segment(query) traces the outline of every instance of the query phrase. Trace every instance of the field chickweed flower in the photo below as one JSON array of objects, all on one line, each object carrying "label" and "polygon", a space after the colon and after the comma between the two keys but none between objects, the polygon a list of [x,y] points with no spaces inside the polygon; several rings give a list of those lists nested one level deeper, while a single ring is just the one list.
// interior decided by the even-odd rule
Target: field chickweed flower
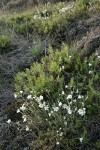
[{"label": "field chickweed flower", "polygon": [[67,124],[66,120],[64,123],[65,127]]},{"label": "field chickweed flower", "polygon": [[80,95],[79,96],[78,94],[78,99],[80,99],[84,97]]},{"label": "field chickweed flower", "polygon": [[29,127],[27,125],[26,127],[26,131],[29,131]]},{"label": "field chickweed flower", "polygon": [[20,91],[21,95],[23,92],[24,91]]},{"label": "field chickweed flower", "polygon": [[66,67],[62,66],[62,70],[63,69]]},{"label": "field chickweed flower", "polygon": [[72,111],[69,106],[68,110],[68,114],[72,114]]},{"label": "field chickweed flower", "polygon": [[24,117],[23,122],[26,122],[28,120],[25,118]]},{"label": "field chickweed flower", "polygon": [[20,113],[20,109],[17,109],[17,113]]},{"label": "field chickweed flower", "polygon": [[26,108],[24,103],[21,108],[20,106],[20,110],[24,111]]},{"label": "field chickweed flower", "polygon": [[9,125],[11,123],[11,119],[8,119],[7,122]]},{"label": "field chickweed flower", "polygon": [[84,116],[86,112],[85,110],[87,109],[85,108],[81,109],[78,110],[79,115]]},{"label": "field chickweed flower", "polygon": [[14,97],[17,98],[17,96],[18,95],[14,94]]},{"label": "field chickweed flower", "polygon": [[39,100],[43,100],[43,96],[41,94],[39,98],[41,99]]},{"label": "field chickweed flower", "polygon": [[67,98],[68,99],[72,99],[72,95],[68,95]]},{"label": "field chickweed flower", "polygon": [[62,131],[59,135],[59,136],[63,136],[63,132]]},{"label": "field chickweed flower", "polygon": [[89,62],[89,66],[92,66],[91,62],[90,64]]},{"label": "field chickweed flower", "polygon": [[98,56],[98,59],[100,59],[100,56]]},{"label": "field chickweed flower", "polygon": [[89,71],[89,74],[92,74],[93,72],[94,71]]},{"label": "field chickweed flower", "polygon": [[59,109],[59,107],[53,107],[53,109],[56,113]]},{"label": "field chickweed flower", "polygon": [[78,88],[76,92],[77,94],[78,92]]},{"label": "field chickweed flower", "polygon": [[81,138],[79,138],[79,139],[82,144],[83,141],[83,137]]},{"label": "field chickweed flower", "polygon": [[65,88],[68,88],[68,85],[65,85]]},{"label": "field chickweed flower", "polygon": [[22,118],[23,118],[23,122],[26,122],[27,120],[25,115],[23,115]]},{"label": "field chickweed flower", "polygon": [[65,94],[63,90],[62,93],[63,96]]},{"label": "field chickweed flower", "polygon": [[67,104],[63,104],[63,108],[65,109],[69,109],[68,108]]},{"label": "field chickweed flower", "polygon": [[56,145],[59,145],[59,142],[57,140]]},{"label": "field chickweed flower", "polygon": [[62,104],[60,101],[58,105],[60,106],[58,107],[62,106]]},{"label": "field chickweed flower", "polygon": [[28,95],[27,98],[28,99],[32,99],[32,95]]}]

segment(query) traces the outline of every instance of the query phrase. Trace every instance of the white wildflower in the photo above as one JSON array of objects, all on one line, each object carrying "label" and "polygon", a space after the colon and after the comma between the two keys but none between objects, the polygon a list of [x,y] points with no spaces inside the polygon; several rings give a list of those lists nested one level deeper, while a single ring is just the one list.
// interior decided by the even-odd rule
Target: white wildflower
[{"label": "white wildflower", "polygon": [[64,123],[65,127],[67,124],[66,120]]},{"label": "white wildflower", "polygon": [[27,117],[25,116],[24,114],[22,117],[23,119]]},{"label": "white wildflower", "polygon": [[69,56],[70,59],[72,56]]},{"label": "white wildflower", "polygon": [[72,99],[72,95],[68,95],[67,98],[68,99]]},{"label": "white wildflower", "polygon": [[75,102],[76,102],[76,98],[75,100],[72,101]]},{"label": "white wildflower", "polygon": [[51,113],[48,113],[49,117],[51,116]]},{"label": "white wildflower", "polygon": [[82,144],[83,141],[83,137],[81,138],[79,138],[79,139]]},{"label": "white wildflower", "polygon": [[62,70],[63,69],[66,67],[62,66]]},{"label": "white wildflower", "polygon": [[20,109],[17,109],[17,113],[20,113]]},{"label": "white wildflower", "polygon": [[53,111],[51,111],[51,114],[53,114]]},{"label": "white wildflower", "polygon": [[23,118],[23,122],[26,122],[28,120],[25,118]]},{"label": "white wildflower", "polygon": [[65,94],[63,90],[62,93],[63,96]]},{"label": "white wildflower", "polygon": [[89,71],[89,74],[92,74],[93,72],[94,71]]},{"label": "white wildflower", "polygon": [[78,99],[80,99],[84,97],[82,95],[78,95]]},{"label": "white wildflower", "polygon": [[7,122],[9,125],[11,123],[11,119],[8,119]]},{"label": "white wildflower", "polygon": [[68,88],[68,85],[65,85],[65,88]]},{"label": "white wildflower", "polygon": [[24,111],[26,108],[24,103],[21,108],[20,106],[20,110]]},{"label": "white wildflower", "polygon": [[68,114],[72,114],[72,111],[69,107],[68,112]]},{"label": "white wildflower", "polygon": [[100,56],[96,57],[99,59],[100,59]]},{"label": "white wildflower", "polygon": [[37,15],[34,15],[34,19],[38,18],[37,17]]},{"label": "white wildflower", "polygon": [[32,95],[28,95],[27,98],[28,99],[32,99]]},{"label": "white wildflower", "polygon": [[47,105],[43,107],[45,108],[43,109],[48,110],[49,108],[49,106]]},{"label": "white wildflower", "polygon": [[72,104],[72,100],[71,102],[68,104]]},{"label": "white wildflower", "polygon": [[57,140],[56,145],[59,145],[59,142]]},{"label": "white wildflower", "polygon": [[78,92],[78,88],[76,92],[77,94]]},{"label": "white wildflower", "polygon": [[44,104],[40,103],[39,106],[39,108],[43,108],[44,106]]},{"label": "white wildflower", "polygon": [[58,105],[60,106],[58,107],[62,106],[62,104],[60,101]]},{"label": "white wildflower", "polygon": [[65,104],[63,104],[63,108],[66,109],[68,109],[68,106]]},{"label": "white wildflower", "polygon": [[43,96],[41,94],[39,98],[41,99],[39,100],[43,100]]},{"label": "white wildflower", "polygon": [[26,127],[26,131],[29,131],[29,127],[27,125]]},{"label": "white wildflower", "polygon": [[62,131],[59,135],[60,137],[63,136],[63,132]]},{"label": "white wildflower", "polygon": [[23,92],[24,91],[20,91],[21,95]]},{"label": "white wildflower", "polygon": [[76,106],[74,111],[77,111],[77,107]]},{"label": "white wildflower", "polygon": [[65,115],[63,118],[66,119]]},{"label": "white wildflower", "polygon": [[18,95],[14,94],[14,97],[17,98],[17,96]]},{"label": "white wildflower", "polygon": [[95,55],[96,56],[98,56],[98,52],[96,50]]},{"label": "white wildflower", "polygon": [[86,112],[85,110],[87,109],[85,108],[81,109],[78,110],[79,115],[84,116]]},{"label": "white wildflower", "polygon": [[89,62],[89,66],[92,66],[91,62],[90,64]]},{"label": "white wildflower", "polygon": [[56,113],[59,109],[59,107],[53,107],[53,109]]}]

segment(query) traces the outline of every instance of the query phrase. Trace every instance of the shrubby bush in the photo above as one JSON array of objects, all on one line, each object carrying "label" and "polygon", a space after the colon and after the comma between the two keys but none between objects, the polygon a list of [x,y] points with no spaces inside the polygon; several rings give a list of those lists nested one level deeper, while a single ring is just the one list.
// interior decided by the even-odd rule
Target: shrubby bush
[{"label": "shrubby bush", "polygon": [[[100,79],[99,64],[100,66],[100,57],[96,52],[95,56],[93,53],[90,57],[85,57],[84,60],[82,54],[75,50],[69,51],[68,47],[64,44],[63,44],[60,51],[58,50],[55,51],[50,47],[45,57],[41,58],[41,62],[37,62],[33,63],[32,67],[24,72],[19,73],[16,78],[16,94],[14,95],[17,100],[22,103],[20,107],[19,106],[17,110],[16,109],[17,113],[22,113],[22,120],[21,124],[23,124],[23,128],[25,128],[26,132],[32,131],[33,128],[38,128],[39,130],[38,132],[39,136],[36,141],[32,141],[33,148],[35,149],[38,147],[44,148],[48,146],[54,148],[55,145],[59,145],[68,149],[75,149],[79,146],[86,144],[91,145],[91,142],[88,135],[89,133],[87,126],[88,122],[94,117],[100,115],[100,100],[99,102],[100,95],[99,91]],[[97,143],[95,146],[99,145]]]},{"label": "shrubby bush", "polygon": [[9,27],[10,27],[14,26],[16,34],[25,34],[26,32],[31,33],[35,31],[43,36],[43,34],[48,34],[48,35],[56,33],[54,34],[56,34],[60,31],[65,30],[66,27],[67,29],[68,24],[72,22],[81,16],[82,16],[86,15],[86,11],[84,11],[86,6],[86,4],[78,1],[79,2],[74,3],[70,5],[71,4],[66,5],[62,3],[59,3],[55,5],[48,5],[47,7],[43,7],[39,9],[39,13],[36,13],[34,10],[30,15],[28,14],[20,16],[20,17],[16,15],[11,17],[12,18],[8,18],[7,22]]}]

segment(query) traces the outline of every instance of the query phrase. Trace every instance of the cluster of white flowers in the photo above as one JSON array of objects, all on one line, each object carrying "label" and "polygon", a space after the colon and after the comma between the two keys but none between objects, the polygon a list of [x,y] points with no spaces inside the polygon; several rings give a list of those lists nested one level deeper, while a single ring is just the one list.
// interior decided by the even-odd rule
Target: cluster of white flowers
[{"label": "cluster of white flowers", "polygon": [[17,113],[21,113],[20,112],[25,110],[26,108],[25,104],[23,103],[21,107],[18,109],[17,108]]},{"label": "cluster of white flowers", "polygon": [[69,5],[66,7],[64,7],[59,10],[59,13],[62,13],[70,10],[74,7]]}]

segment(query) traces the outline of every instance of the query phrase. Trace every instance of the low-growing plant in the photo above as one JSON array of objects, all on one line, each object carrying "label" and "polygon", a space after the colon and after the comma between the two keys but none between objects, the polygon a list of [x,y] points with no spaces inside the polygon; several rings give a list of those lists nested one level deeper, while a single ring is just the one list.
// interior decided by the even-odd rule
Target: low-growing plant
[{"label": "low-growing plant", "polygon": [[[23,99],[23,104],[17,109],[17,113],[22,113],[23,126],[26,130],[26,132],[32,131],[33,128],[38,128],[39,130],[38,132],[39,136],[36,141],[32,141],[33,148],[35,149],[38,147],[44,148],[49,146],[53,148],[59,145],[65,148],[74,150],[77,147],[85,144],[89,144],[91,142],[88,136],[89,132],[87,128],[88,121],[90,121],[92,117],[100,116],[100,110],[99,106],[100,102],[100,95],[99,91],[100,77],[99,67],[100,63],[100,56],[95,56],[93,53],[89,58],[85,57],[83,62],[81,53],[79,53],[76,51],[69,51],[67,46],[63,44],[60,51],[56,50],[55,52],[50,46],[46,56],[42,58],[40,63],[34,63],[32,67],[24,72],[18,74],[16,78],[16,91],[15,98],[19,101]],[[98,140],[96,145],[98,148]]]}]

